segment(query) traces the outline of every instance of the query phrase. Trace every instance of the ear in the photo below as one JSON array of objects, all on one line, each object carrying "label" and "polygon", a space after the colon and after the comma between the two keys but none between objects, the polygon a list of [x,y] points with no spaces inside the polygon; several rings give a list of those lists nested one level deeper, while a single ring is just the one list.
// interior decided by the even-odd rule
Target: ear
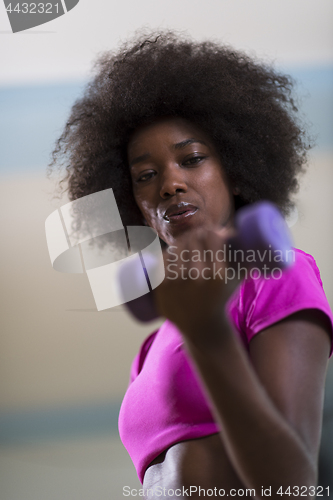
[{"label": "ear", "polygon": [[234,187],[236,188],[233,188],[232,193],[233,191],[233,195],[239,195],[240,193],[240,191],[238,187]]}]

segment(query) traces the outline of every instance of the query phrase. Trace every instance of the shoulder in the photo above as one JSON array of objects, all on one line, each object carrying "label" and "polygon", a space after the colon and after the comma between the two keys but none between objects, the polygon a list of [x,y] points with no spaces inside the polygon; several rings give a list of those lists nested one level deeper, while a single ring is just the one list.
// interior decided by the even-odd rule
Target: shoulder
[{"label": "shoulder", "polygon": [[328,321],[331,335],[333,330],[333,319],[332,312],[324,291],[319,270],[314,258],[310,255],[298,249],[293,249],[293,265],[283,272],[275,271],[269,279],[262,276],[250,277],[241,285],[237,299],[231,306],[231,313],[234,317],[237,308],[238,324],[247,343],[259,332],[288,317],[300,311],[312,309],[321,311],[326,317]]}]

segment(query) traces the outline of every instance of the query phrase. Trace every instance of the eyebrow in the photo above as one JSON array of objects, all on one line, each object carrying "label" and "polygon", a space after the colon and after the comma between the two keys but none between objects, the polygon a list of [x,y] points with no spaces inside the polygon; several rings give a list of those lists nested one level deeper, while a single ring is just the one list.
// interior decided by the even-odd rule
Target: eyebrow
[{"label": "eyebrow", "polygon": [[147,154],[144,154],[135,158],[130,162],[129,166],[131,167],[136,164],[146,160],[147,159],[151,156],[149,153],[145,153]]},{"label": "eyebrow", "polygon": [[199,143],[204,145],[207,146],[207,144],[203,141],[198,139],[190,138],[191,139],[187,139],[179,143],[173,145],[173,148],[177,150],[185,147],[188,145],[195,143]]},{"label": "eyebrow", "polygon": [[[198,139],[192,138],[190,138],[175,144],[172,147],[173,149],[178,150],[184,148],[189,145],[195,143],[203,144],[203,145],[207,146],[207,144],[203,141]],[[139,156],[133,159],[130,163],[130,167],[131,167],[136,164],[146,160],[146,159],[150,158],[151,155],[149,153],[145,153],[145,154]]]}]

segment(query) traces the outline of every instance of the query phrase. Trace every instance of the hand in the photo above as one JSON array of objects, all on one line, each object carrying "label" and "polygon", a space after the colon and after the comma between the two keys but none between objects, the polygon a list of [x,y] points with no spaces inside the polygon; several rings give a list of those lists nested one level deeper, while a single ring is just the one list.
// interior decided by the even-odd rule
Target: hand
[{"label": "hand", "polygon": [[162,284],[154,290],[154,299],[160,314],[168,318],[178,326],[185,336],[191,337],[207,333],[207,328],[212,327],[214,331],[220,329],[226,321],[224,309],[226,303],[240,282],[240,278],[226,262],[228,246],[228,239],[232,234],[232,230],[224,228],[208,229],[201,228],[194,231],[188,232],[177,241],[177,246],[170,246],[164,253],[164,259],[166,275]]}]

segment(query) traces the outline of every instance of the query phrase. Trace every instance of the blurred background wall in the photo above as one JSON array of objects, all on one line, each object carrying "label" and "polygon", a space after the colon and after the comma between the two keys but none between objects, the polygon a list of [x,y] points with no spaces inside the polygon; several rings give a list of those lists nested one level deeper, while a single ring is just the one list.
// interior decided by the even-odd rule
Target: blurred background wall
[{"label": "blurred background wall", "polygon": [[[332,229],[333,205],[331,192],[333,184],[333,3],[329,0],[208,0],[204,2],[185,0],[136,1],[80,0],[79,4],[67,14],[49,23],[25,32],[12,34],[3,3],[0,7],[0,135],[1,269],[0,398],[0,500],[75,500],[119,498],[125,485],[140,487],[134,469],[118,438],[117,419],[120,403],[127,386],[130,363],[144,337],[159,325],[138,326],[120,307],[97,313],[86,275],[63,275],[52,270],[43,231],[46,216],[67,200],[54,198],[54,185],[46,179],[46,168],[55,140],[60,134],[71,106],[89,78],[92,61],[101,52],[115,47],[142,26],[156,29],[164,27],[186,31],[196,39],[213,38],[275,63],[276,67],[292,75],[299,82],[296,91],[301,100],[301,114],[308,122],[317,143],[311,154],[307,175],[303,179],[297,201],[298,219],[292,229],[296,246],[313,255],[317,261],[329,301],[333,307]],[[333,414],[333,373],[330,367],[326,396],[321,460],[322,482],[332,480]]]}]

